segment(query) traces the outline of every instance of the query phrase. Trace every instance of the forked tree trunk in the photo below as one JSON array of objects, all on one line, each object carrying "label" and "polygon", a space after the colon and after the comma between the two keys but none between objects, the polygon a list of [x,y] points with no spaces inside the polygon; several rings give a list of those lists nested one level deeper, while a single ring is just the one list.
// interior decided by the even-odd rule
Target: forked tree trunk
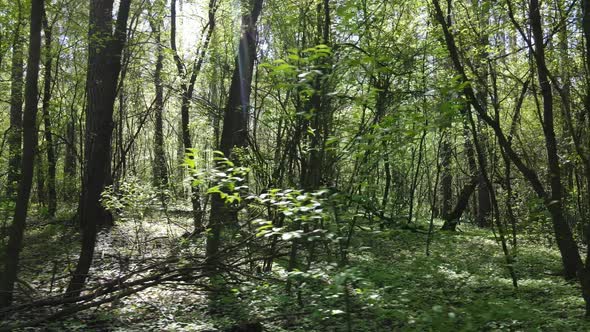
[{"label": "forked tree trunk", "polygon": [[457,197],[457,201],[455,205],[452,210],[447,213],[442,215],[442,219],[444,220],[444,224],[440,229],[450,231],[455,231],[461,217],[468,206],[469,200],[475,190],[478,182],[477,177],[473,177],[469,179],[467,184],[463,186],[458,196]]},{"label": "forked tree trunk", "polygon": [[120,4],[114,36],[112,30],[112,13],[114,0],[92,0],[90,5],[89,26],[89,50],[87,80],[86,86],[87,94],[85,153],[85,160],[83,188],[79,209],[82,226],[82,242],[81,251],[77,265],[67,289],[66,296],[72,298],[78,296],[83,288],[92,262],[98,229],[103,221],[104,217],[104,211],[100,203],[100,197],[110,173],[111,153],[111,138],[113,127],[113,114],[117,83],[121,67],[121,55],[126,39],[127,22],[131,0],[122,0]]},{"label": "forked tree trunk", "polygon": [[[443,213],[442,217],[444,223],[441,229],[449,231],[455,231],[461,217],[468,206],[469,200],[476,188],[479,182],[478,169],[475,156],[474,148],[470,132],[466,124],[464,123],[465,151],[471,175],[467,183],[462,188],[457,198],[457,200],[452,210],[448,211],[448,213]],[[469,110],[467,112],[463,112],[465,116],[468,114]]]}]

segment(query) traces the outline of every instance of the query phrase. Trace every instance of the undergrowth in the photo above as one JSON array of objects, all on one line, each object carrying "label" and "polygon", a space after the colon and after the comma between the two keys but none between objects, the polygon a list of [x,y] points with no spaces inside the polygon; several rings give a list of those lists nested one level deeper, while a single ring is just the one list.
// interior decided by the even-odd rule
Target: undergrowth
[{"label": "undergrowth", "polygon": [[[540,246],[520,239],[515,265],[519,287],[515,289],[506,268],[502,252],[491,231],[463,225],[457,233],[435,231],[429,257],[425,254],[426,234],[408,229],[392,229],[380,231],[359,228],[347,266],[330,263],[313,263],[307,271],[285,272],[286,261],[278,259],[272,273],[254,273],[251,279],[238,284],[228,284],[216,299],[220,312],[212,313],[207,293],[194,286],[161,285],[124,299],[84,312],[60,322],[48,323],[39,330],[69,331],[218,331],[244,322],[259,321],[267,331],[588,331],[590,324],[583,317],[584,304],[577,285],[565,282],[561,276],[559,256],[555,249]],[[77,249],[63,243],[77,243],[75,232],[65,232],[60,225],[46,225],[42,227],[32,227],[27,237],[31,244],[24,253],[25,261],[22,288],[39,288],[52,294],[58,294],[65,281],[54,278],[72,266],[48,262],[70,262]],[[115,252],[125,250],[122,235],[138,226],[124,224],[109,235],[103,235],[103,246],[96,250],[103,258],[97,262],[95,279],[107,276],[117,263]],[[203,246],[198,240],[190,245]],[[160,248],[161,254],[166,255],[166,250]],[[286,279],[291,286],[287,291]]]}]

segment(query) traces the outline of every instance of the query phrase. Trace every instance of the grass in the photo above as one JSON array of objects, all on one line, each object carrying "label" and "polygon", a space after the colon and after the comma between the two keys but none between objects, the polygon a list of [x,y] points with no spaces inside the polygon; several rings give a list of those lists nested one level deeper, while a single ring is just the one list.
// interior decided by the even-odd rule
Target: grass
[{"label": "grass", "polygon": [[463,226],[463,231],[458,233],[438,232],[434,235],[430,256],[425,255],[426,235],[414,232],[390,230],[371,237],[372,247],[369,259],[359,257],[356,263],[367,279],[377,287],[385,290],[378,316],[384,325],[381,329],[388,330],[385,324],[390,322],[391,330],[418,331],[590,331],[590,323],[584,319],[583,302],[577,284],[567,283],[557,275],[560,268],[560,259],[556,250],[524,243],[520,246],[515,267],[519,280],[519,289],[514,289],[506,268],[501,249],[490,231]]},{"label": "grass", "polygon": [[[173,286],[152,288],[137,295],[44,327],[50,330],[111,331],[201,331],[230,326],[240,321],[261,320],[268,331],[347,331],[349,323],[352,331],[590,331],[590,322],[584,318],[584,304],[577,284],[567,283],[558,275],[561,269],[559,255],[555,248],[550,248],[520,238],[517,258],[515,264],[519,287],[515,289],[507,271],[501,249],[491,231],[463,225],[461,233],[435,231],[429,256],[425,255],[426,234],[405,229],[393,229],[377,232],[359,230],[354,239],[347,268],[325,263],[313,265],[312,270],[295,276],[291,295],[286,295],[284,283],[279,282],[254,280],[231,289],[225,298],[223,315],[212,317],[207,311],[207,296],[197,289]],[[74,261],[78,241],[72,229],[51,225],[28,230],[21,278],[37,289],[47,292],[53,275],[63,273]],[[99,245],[99,252],[123,251],[132,243],[135,224],[122,224]],[[171,241],[180,235],[170,235],[170,230],[148,223],[141,228],[143,235],[170,237]],[[97,260],[93,270],[105,277],[115,264],[106,258]],[[285,278],[285,260],[278,260],[273,280]],[[56,281],[52,290],[55,295],[65,286],[67,278]],[[166,249],[149,249],[151,254],[165,254]],[[46,262],[61,262],[51,266]]]}]

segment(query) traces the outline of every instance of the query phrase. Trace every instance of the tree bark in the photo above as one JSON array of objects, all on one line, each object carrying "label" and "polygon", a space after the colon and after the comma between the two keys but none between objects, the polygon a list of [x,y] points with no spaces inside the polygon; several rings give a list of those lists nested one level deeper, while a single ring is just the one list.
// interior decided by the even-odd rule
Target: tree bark
[{"label": "tree bark", "polygon": [[[37,137],[38,140],[36,149],[37,153],[37,157],[35,159],[35,174],[36,186],[37,202],[43,207],[47,207],[47,195],[45,187],[45,172],[43,156],[43,142],[41,137]],[[41,127],[39,124],[37,127],[37,132],[41,132]]]},{"label": "tree bark", "polygon": [[0,308],[6,307],[12,304],[14,286],[17,276],[25,228],[34,169],[35,152],[37,143],[37,130],[36,123],[39,67],[41,47],[41,24],[43,8],[43,0],[31,0],[29,50],[27,66],[25,93],[25,107],[23,117],[23,151],[21,165],[20,178],[13,221],[9,231],[9,239],[6,247],[5,262],[0,285]]},{"label": "tree bark", "polygon": [[[582,11],[582,26],[584,38],[585,63],[587,79],[590,77],[590,1],[581,1]],[[586,191],[587,209],[590,209],[590,151],[588,148],[590,145],[590,138],[586,144],[580,143],[579,139],[576,139],[576,148],[584,164],[584,174],[586,178],[587,192]],[[585,265],[579,276],[581,280],[583,293],[586,304],[586,317],[590,316],[590,245],[588,245],[586,251]],[[586,83],[586,93],[584,103],[584,110],[586,113],[585,121],[590,121],[590,87],[588,80]],[[585,235],[586,244],[590,244],[590,227],[585,227],[584,231]],[[575,137],[575,132],[571,135]],[[583,145],[587,148],[582,148]]]},{"label": "tree bark", "polygon": [[68,117],[66,127],[66,137],[67,143],[65,149],[64,170],[64,200],[69,201],[74,199],[76,190],[75,185],[77,183],[76,179],[77,167],[76,136],[75,113],[77,112],[71,107]]},{"label": "tree bark", "polygon": [[155,35],[156,48],[157,50],[156,61],[154,77],[155,93],[155,111],[154,146],[154,163],[153,168],[154,184],[158,187],[164,189],[168,184],[168,174],[166,164],[164,144],[163,125],[164,98],[162,78],[163,60],[163,47],[161,41],[161,19],[156,19],[158,21],[150,20],[152,31]]},{"label": "tree bark", "polygon": [[47,165],[47,174],[46,178],[47,186],[47,211],[49,217],[54,217],[56,212],[57,205],[56,182],[56,166],[57,162],[53,140],[51,116],[50,111],[50,102],[52,95],[52,61],[53,57],[52,52],[52,27],[48,23],[47,13],[43,12],[43,26],[45,38],[45,51],[44,86],[42,106],[42,111],[44,126],[44,135],[46,143]]},{"label": "tree bark", "polygon": [[563,186],[561,180],[561,174],[554,123],[553,97],[551,84],[549,80],[545,57],[543,28],[541,20],[539,0],[530,0],[530,16],[532,32],[535,43],[534,52],[535,61],[537,68],[538,79],[543,99],[543,129],[547,154],[547,163],[549,175],[549,184],[551,191],[546,200],[546,205],[552,217],[553,225],[557,243],[560,249],[567,279],[575,279],[577,270],[581,265],[581,258],[570,228],[564,217],[563,208]]},{"label": "tree bark", "polygon": [[[482,0],[474,0],[473,5],[476,11],[478,24],[482,32],[479,42],[479,46],[483,51],[477,54],[475,61],[475,67],[478,72],[478,80],[476,84],[476,97],[485,112],[488,110],[488,90],[489,72],[487,63],[489,44],[489,38],[488,34],[490,13],[489,8]],[[487,171],[488,164],[487,139],[484,132],[480,131],[478,126],[479,144],[482,154],[482,163],[479,163],[479,168],[477,192],[477,208],[476,221],[479,227],[489,227],[488,220],[492,211],[491,190],[488,185],[484,175]],[[473,136],[474,145],[478,138]]]},{"label": "tree bark", "polygon": [[451,213],[452,198],[452,175],[451,171],[452,149],[451,145],[449,141],[450,139],[448,133],[444,137],[442,142],[441,151],[441,159],[440,164],[442,167],[441,181],[442,193],[442,212],[443,217]]},{"label": "tree bark", "polygon": [[85,151],[83,190],[79,208],[82,227],[82,242],[81,251],[77,265],[67,289],[66,297],[75,297],[79,295],[85,283],[92,262],[98,229],[103,221],[104,211],[99,201],[110,172],[109,167],[111,160],[111,138],[113,127],[113,113],[118,79],[121,68],[121,55],[126,39],[127,21],[129,14],[131,0],[121,0],[114,35],[112,31],[112,13],[114,0],[92,0],[90,5],[89,26],[89,48],[87,80],[86,86],[87,96]]},{"label": "tree bark", "polygon": [[17,1],[18,7],[18,15],[15,24],[14,38],[12,45],[11,84],[10,109],[10,130],[8,135],[9,155],[7,182],[7,196],[13,199],[17,189],[17,183],[19,179],[19,170],[21,162],[22,147],[23,105],[23,78],[24,74],[23,57],[23,40],[22,42],[23,10],[21,1]]},{"label": "tree bark", "polygon": [[457,201],[453,209],[447,212],[447,214],[443,214],[442,219],[444,220],[444,224],[441,228],[442,230],[455,231],[458,223],[469,203],[469,199],[472,195],[473,191],[474,192],[478,182],[478,177],[471,177],[469,181],[461,190],[457,198]]},{"label": "tree bark", "polygon": [[[235,65],[231,81],[228,100],[224,110],[223,126],[220,141],[219,149],[227,159],[236,159],[232,152],[235,147],[247,147],[248,129],[248,119],[250,104],[251,83],[256,52],[256,23],[262,9],[263,0],[242,0],[250,11],[242,16],[242,33],[239,40],[238,53],[234,61]],[[214,266],[220,245],[223,224],[235,220],[234,213],[227,207],[219,194],[212,195],[209,225],[211,229],[207,237],[206,254],[210,266]]]},{"label": "tree bark", "polygon": [[470,172],[472,173],[467,183],[462,188],[458,196],[454,208],[447,213],[443,213],[443,217],[444,223],[441,230],[455,231],[461,217],[468,206],[469,200],[476,188],[479,182],[478,170],[474,150],[473,144],[470,139],[470,133],[466,124],[464,127],[465,145],[465,149]]}]

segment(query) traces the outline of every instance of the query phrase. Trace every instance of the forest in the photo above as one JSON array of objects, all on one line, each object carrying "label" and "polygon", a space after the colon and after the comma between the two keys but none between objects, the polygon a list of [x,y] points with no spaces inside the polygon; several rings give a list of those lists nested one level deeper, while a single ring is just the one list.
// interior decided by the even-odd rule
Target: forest
[{"label": "forest", "polygon": [[211,332],[312,331],[590,331],[590,0],[0,0],[0,331],[207,331]]}]

